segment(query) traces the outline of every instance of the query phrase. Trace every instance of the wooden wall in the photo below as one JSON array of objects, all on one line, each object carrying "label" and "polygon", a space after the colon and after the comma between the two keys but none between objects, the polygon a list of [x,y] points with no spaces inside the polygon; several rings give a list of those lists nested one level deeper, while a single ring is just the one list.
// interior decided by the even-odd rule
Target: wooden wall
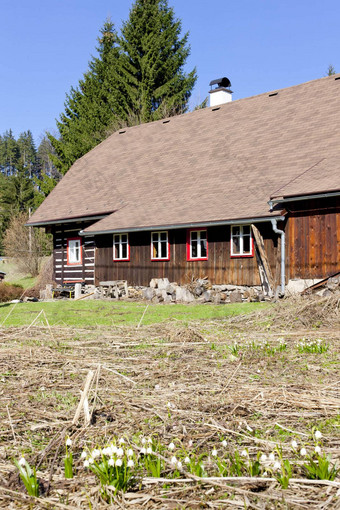
[{"label": "wooden wall", "polygon": [[82,237],[82,264],[76,265],[67,265],[67,239],[70,238],[79,237],[79,231],[88,226],[88,223],[78,222],[80,223],[68,223],[61,225],[56,225],[52,230],[54,242],[54,248],[53,252],[54,260],[54,278],[57,284],[61,284],[67,281],[84,281],[89,284],[94,284],[95,249],[94,241],[94,237]]},{"label": "wooden wall", "polygon": [[[170,245],[170,261],[150,261],[150,246],[151,232],[129,233],[130,249],[130,261],[113,261],[113,235],[97,236],[95,240],[97,248],[96,253],[95,283],[105,280],[115,280],[122,279],[127,280],[130,285],[148,285],[151,279],[164,277],[181,284],[189,282],[192,277],[199,278],[208,277],[211,282],[216,284],[259,285],[260,283],[256,259],[255,255],[249,258],[245,257],[230,258],[230,226],[208,228],[208,261],[187,261],[186,244],[186,229],[168,230]],[[274,276],[276,272],[277,254],[277,236],[272,231],[271,223],[257,224],[263,238],[270,263]]]},{"label": "wooden wall", "polygon": [[332,197],[323,199],[302,201],[298,203],[289,203],[289,207],[287,207],[289,213],[288,228],[288,247],[287,252],[289,264],[289,278],[324,278],[340,270],[340,197]]}]

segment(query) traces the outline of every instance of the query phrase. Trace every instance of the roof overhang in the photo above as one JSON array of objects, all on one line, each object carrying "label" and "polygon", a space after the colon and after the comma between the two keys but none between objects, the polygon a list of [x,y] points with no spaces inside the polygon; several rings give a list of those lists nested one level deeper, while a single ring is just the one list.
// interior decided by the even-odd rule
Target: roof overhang
[{"label": "roof overhang", "polygon": [[333,197],[340,196],[340,191],[336,191],[334,192],[328,192],[312,194],[298,195],[293,195],[282,197],[271,198],[268,202],[271,212],[273,209],[274,205],[282,203],[300,201],[305,200],[325,198],[329,198]]},{"label": "roof overhang", "polygon": [[93,221],[99,220],[104,218],[109,214],[113,212],[114,211],[111,211],[105,214],[95,216],[79,217],[75,217],[66,219],[60,218],[62,219],[53,220],[42,222],[27,222],[24,226],[42,227],[50,225],[59,224],[70,223],[75,222],[90,221],[95,220]]},{"label": "roof overhang", "polygon": [[152,231],[156,229],[160,230],[171,230],[183,228],[196,228],[217,226],[230,225],[240,225],[245,224],[269,222],[273,219],[276,219],[278,221],[284,221],[285,217],[281,215],[272,215],[263,217],[249,218],[225,220],[195,223],[191,223],[160,225],[156,225],[144,227],[132,227],[121,229],[114,229],[85,232],[80,230],[79,235],[86,236],[101,235],[105,234],[118,233],[125,232],[123,233],[134,232]]}]

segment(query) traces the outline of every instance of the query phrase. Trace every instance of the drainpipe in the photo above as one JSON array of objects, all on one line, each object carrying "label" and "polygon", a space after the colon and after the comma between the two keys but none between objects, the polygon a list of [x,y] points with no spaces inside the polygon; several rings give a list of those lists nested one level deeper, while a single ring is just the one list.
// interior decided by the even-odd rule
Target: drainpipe
[{"label": "drainpipe", "polygon": [[284,296],[285,292],[285,233],[284,231],[277,228],[277,220],[275,219],[271,219],[272,227],[274,232],[277,234],[281,235],[281,295]]}]

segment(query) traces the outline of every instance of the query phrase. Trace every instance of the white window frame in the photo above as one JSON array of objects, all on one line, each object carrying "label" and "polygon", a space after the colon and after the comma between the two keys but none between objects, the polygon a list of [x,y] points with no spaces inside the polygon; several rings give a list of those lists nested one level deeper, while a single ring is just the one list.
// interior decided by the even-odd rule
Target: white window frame
[{"label": "white window frame", "polygon": [[[254,254],[254,249],[251,225],[248,224],[244,225],[231,225],[230,249],[231,257],[252,257]],[[237,237],[239,238],[239,242],[240,250],[238,253],[234,253],[234,246],[233,239]],[[250,238],[250,251],[244,251],[244,238],[246,237]],[[239,228],[239,235],[233,234],[233,230],[236,228]],[[244,227],[249,228],[249,234],[244,234]]]},{"label": "white window frame", "polygon": [[[121,233],[117,234],[113,234],[113,260],[116,261],[126,261],[130,260],[130,249],[128,233]],[[126,245],[126,257],[122,257],[123,249],[123,245]],[[126,241],[122,241],[122,236],[126,236]],[[118,256],[116,256],[116,249],[115,249],[118,245]],[[118,241],[115,240],[118,239]]]},{"label": "white window frame", "polygon": [[[207,229],[202,228],[204,229],[190,229],[189,232],[189,248],[188,259],[189,261],[202,260],[208,260],[208,234]],[[194,231],[197,235],[197,256],[194,257],[192,253],[192,233],[194,233]],[[205,232],[206,254],[207,255],[202,256],[201,249],[201,232]]]},{"label": "white window frame", "polygon": [[[170,259],[170,255],[169,240],[168,231],[153,231],[155,232],[151,232],[151,260],[153,261],[168,260]],[[153,251],[154,243],[153,239],[154,235],[157,235],[158,239],[154,242],[158,245],[158,247],[157,251],[159,255],[161,252],[161,245],[162,243],[166,243],[166,256],[164,257],[157,256],[157,257],[154,256]],[[161,234],[165,234],[164,233],[166,234],[166,240],[161,240]]]},{"label": "white window frame", "polygon": [[67,239],[67,265],[81,265],[82,263],[82,243],[80,238],[70,238],[72,239]]}]

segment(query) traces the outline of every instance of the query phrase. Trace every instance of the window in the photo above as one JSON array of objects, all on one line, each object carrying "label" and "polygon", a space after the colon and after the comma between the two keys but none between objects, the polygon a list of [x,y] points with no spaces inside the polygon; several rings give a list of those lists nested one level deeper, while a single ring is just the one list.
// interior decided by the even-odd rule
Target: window
[{"label": "window", "polygon": [[168,231],[163,231],[159,232],[151,232],[151,260],[170,260],[170,254],[168,238]]},{"label": "window", "polygon": [[207,234],[207,230],[203,229],[196,230],[189,230],[187,236],[187,261],[196,260],[208,260],[208,247]]},{"label": "window", "polygon": [[128,234],[114,234],[113,239],[113,260],[119,261],[120,260],[130,260],[130,249],[128,241]]},{"label": "window", "polygon": [[231,256],[234,257],[245,256],[252,257],[254,253],[253,252],[253,242],[250,225],[236,225],[231,227]]},{"label": "window", "polygon": [[67,240],[67,265],[78,265],[82,264],[82,242],[81,238],[73,238]]}]

